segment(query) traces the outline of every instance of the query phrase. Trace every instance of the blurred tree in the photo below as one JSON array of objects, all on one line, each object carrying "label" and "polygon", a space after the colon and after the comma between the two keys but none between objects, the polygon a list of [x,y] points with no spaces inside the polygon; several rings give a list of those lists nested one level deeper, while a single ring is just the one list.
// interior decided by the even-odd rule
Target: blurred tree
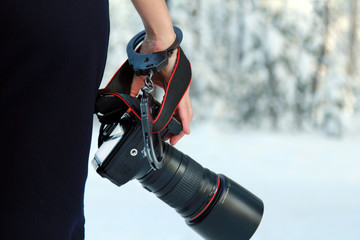
[{"label": "blurred tree", "polygon": [[[294,0],[275,1],[259,0],[246,1],[230,0],[166,0],[175,24],[183,30],[184,36],[182,46],[192,63],[193,77],[191,92],[193,103],[197,117],[226,119],[238,125],[265,126],[276,128],[320,129],[332,135],[340,136],[344,130],[351,130],[350,119],[360,114],[360,61],[356,58],[360,55],[359,36],[359,0],[332,0],[320,1],[306,0],[302,1]],[[112,24],[121,29],[127,38],[121,42],[127,42],[129,38],[142,27],[134,29],[133,25],[125,21],[120,22],[115,19]],[[115,39],[116,45],[110,45],[111,52],[120,47],[119,41]],[[111,2],[111,8],[115,13],[119,3]],[[114,36],[120,35],[112,31]]]},{"label": "blurred tree", "polygon": [[357,0],[353,0],[351,1],[350,10],[351,10],[349,15],[350,17],[350,28],[349,41],[350,39],[349,48],[349,55],[348,68],[348,72],[350,76],[355,76],[359,74],[359,71],[357,67],[358,59],[360,50],[358,45],[358,40],[359,22],[359,15],[358,11],[360,10],[359,7],[359,1]]}]

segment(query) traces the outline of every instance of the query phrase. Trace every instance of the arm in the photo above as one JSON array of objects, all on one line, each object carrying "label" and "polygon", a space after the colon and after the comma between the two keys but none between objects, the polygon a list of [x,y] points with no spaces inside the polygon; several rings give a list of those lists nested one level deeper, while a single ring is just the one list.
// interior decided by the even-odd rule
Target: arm
[{"label": "arm", "polygon": [[[166,4],[164,0],[131,0],[134,6],[142,19],[144,27],[145,27],[146,35],[141,47],[141,53],[147,53],[165,50],[167,48],[175,41],[175,35],[172,23]],[[170,143],[173,145],[177,143],[185,134],[190,134],[190,130],[189,126],[193,116],[191,103],[189,95],[189,91],[187,91],[180,102],[176,113],[179,117],[183,126],[183,130],[179,135],[170,137]],[[154,82],[164,88],[166,88],[167,82],[171,74],[175,64],[177,51],[173,51],[175,52],[169,60],[168,66],[164,68],[161,72],[154,77]],[[131,92],[131,95],[136,96],[143,84],[143,77],[138,77],[134,76]]]},{"label": "arm", "polygon": [[146,43],[151,45],[152,49],[147,50],[159,51],[163,50],[170,46],[174,42],[175,38],[175,34],[173,30],[173,26],[166,4],[164,0],[132,0],[134,6],[138,12],[142,20],[147,34],[145,40]]}]

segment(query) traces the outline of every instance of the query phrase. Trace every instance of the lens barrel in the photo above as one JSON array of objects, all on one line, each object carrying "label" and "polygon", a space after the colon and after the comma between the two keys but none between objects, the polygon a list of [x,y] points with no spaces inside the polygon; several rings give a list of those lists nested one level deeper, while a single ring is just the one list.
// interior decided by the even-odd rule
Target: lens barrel
[{"label": "lens barrel", "polygon": [[163,201],[176,210],[185,220],[188,225],[206,239],[213,240],[236,240],[249,240],[256,230],[261,220],[264,208],[261,200],[234,181],[223,175],[218,175],[211,171],[203,167],[191,158],[164,142],[164,166],[156,171],[152,170],[144,176],[138,179],[142,183],[143,187],[152,192]]}]

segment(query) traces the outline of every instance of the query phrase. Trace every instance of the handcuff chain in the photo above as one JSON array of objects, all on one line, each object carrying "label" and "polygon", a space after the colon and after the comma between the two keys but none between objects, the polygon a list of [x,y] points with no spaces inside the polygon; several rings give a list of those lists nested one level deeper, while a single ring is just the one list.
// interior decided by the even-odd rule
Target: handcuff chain
[{"label": "handcuff chain", "polygon": [[153,73],[151,70],[148,76],[144,78],[144,86],[142,87],[142,91],[147,93],[151,93],[153,91],[154,87],[152,79],[151,79],[153,75]]}]

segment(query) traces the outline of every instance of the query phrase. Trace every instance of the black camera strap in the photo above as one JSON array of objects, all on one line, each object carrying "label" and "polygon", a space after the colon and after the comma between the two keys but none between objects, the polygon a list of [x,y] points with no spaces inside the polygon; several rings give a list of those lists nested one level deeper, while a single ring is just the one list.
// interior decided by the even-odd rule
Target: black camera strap
[{"label": "black camera strap", "polygon": [[[126,111],[131,110],[137,118],[141,119],[140,108],[140,99],[130,96],[131,85],[134,73],[133,66],[128,59],[118,70],[105,88],[99,90],[95,108],[95,112],[99,118],[100,122],[105,124],[117,122]],[[161,106],[157,114],[153,119],[153,133],[159,133],[168,125],[179,103],[190,85],[192,75],[190,63],[180,46],[177,46],[178,52],[175,66],[167,85]],[[177,36],[177,41],[179,40]]]}]

